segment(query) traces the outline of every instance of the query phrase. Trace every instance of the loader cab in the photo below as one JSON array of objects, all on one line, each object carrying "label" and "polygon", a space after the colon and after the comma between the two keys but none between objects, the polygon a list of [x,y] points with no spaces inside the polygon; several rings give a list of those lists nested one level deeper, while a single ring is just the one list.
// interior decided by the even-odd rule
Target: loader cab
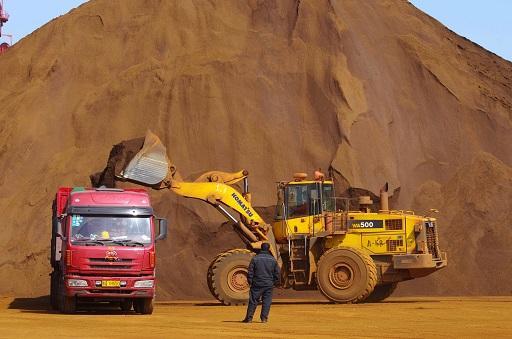
[{"label": "loader cab", "polygon": [[274,232],[281,237],[285,237],[297,234],[313,234],[322,231],[324,227],[322,215],[329,212],[334,212],[335,208],[334,197],[334,189],[332,181],[291,181],[293,182],[281,183],[278,186],[278,201],[276,207],[276,211],[274,227]]}]

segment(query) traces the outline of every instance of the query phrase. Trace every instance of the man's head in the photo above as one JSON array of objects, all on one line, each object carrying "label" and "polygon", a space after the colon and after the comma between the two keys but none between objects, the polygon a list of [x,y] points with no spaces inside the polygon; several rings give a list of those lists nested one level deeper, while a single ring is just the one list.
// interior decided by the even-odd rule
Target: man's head
[{"label": "man's head", "polygon": [[270,249],[270,244],[268,243],[262,243],[261,248],[262,251],[267,251],[267,253]]}]

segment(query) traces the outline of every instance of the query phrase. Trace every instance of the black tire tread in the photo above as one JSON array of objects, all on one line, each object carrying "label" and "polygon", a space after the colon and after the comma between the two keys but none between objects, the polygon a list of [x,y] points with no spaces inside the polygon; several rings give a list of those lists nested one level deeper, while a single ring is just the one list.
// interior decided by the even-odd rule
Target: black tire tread
[{"label": "black tire tread", "polygon": [[[317,267],[320,267],[322,262],[329,254],[338,250],[344,250],[351,251],[357,254],[363,261],[365,265],[368,270],[368,275],[369,277],[367,285],[364,292],[357,297],[345,303],[359,303],[365,300],[371,293],[374,289],[376,285],[378,280],[377,275],[377,269],[375,264],[373,260],[370,255],[359,249],[351,247],[340,246],[332,248],[325,252],[323,254],[317,264]],[[327,298],[335,302],[339,303],[338,301],[330,299],[329,297],[322,292]]]},{"label": "black tire tread", "polygon": [[229,306],[234,305],[246,305],[248,301],[240,302],[235,302],[231,300],[225,300],[220,294],[218,289],[218,285],[216,282],[216,275],[219,265],[229,257],[235,254],[248,253],[253,253],[252,251],[245,249],[232,249],[219,254],[211,263],[207,275],[207,280],[210,291],[215,298],[225,305]]}]

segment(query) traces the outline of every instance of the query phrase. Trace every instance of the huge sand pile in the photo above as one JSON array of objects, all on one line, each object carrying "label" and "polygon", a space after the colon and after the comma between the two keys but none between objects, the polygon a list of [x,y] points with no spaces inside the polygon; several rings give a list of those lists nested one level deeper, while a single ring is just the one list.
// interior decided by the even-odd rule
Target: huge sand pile
[{"label": "huge sand pile", "polygon": [[[507,280],[498,279],[509,252],[511,216],[500,209],[510,189],[510,166],[512,162],[512,64],[460,37],[404,1],[251,1],[179,1],[93,0],[33,33],[0,58],[0,209],[2,213],[0,294],[37,295],[47,292],[51,198],[59,185],[89,185],[88,175],[102,169],[112,144],[143,135],[148,127],[161,137],[184,177],[214,169],[231,171],[246,168],[251,174],[251,188],[256,206],[271,206],[274,202],[274,182],[288,178],[292,172],[330,167],[345,186],[364,187],[375,191],[386,181],[401,191],[397,207],[407,208],[414,204],[423,209],[424,194],[430,194],[429,203],[443,211],[442,247],[449,250],[452,266],[427,280],[430,284],[407,284],[404,293],[510,293]],[[204,276],[210,259],[219,251],[240,243],[213,209],[203,203],[178,198],[169,192],[152,192],[157,211],[171,220],[171,239],[159,244],[160,297],[204,297],[209,295]],[[484,288],[483,274],[495,279],[493,291]],[[484,203],[473,210],[481,195],[485,196]],[[473,180],[487,178],[474,187],[469,184]],[[489,154],[473,160],[481,151]]]}]

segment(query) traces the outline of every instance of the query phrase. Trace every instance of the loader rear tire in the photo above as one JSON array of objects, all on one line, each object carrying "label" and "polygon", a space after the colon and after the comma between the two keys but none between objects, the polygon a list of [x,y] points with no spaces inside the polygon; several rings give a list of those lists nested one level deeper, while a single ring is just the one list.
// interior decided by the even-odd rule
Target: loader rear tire
[{"label": "loader rear tire", "polygon": [[398,284],[396,281],[395,283],[391,283],[387,284],[379,285],[376,286],[373,291],[364,301],[366,303],[370,303],[379,302],[389,297],[396,289]]},{"label": "loader rear tire", "polygon": [[318,262],[317,279],[318,286],[323,295],[328,299],[337,303],[357,303],[362,301],[368,297],[372,292],[377,282],[377,272],[375,263],[369,255],[359,249],[347,247],[340,247],[331,249],[324,253]]},{"label": "loader rear tire", "polygon": [[247,270],[254,253],[248,250],[242,249],[235,249],[220,254],[214,259],[210,265],[207,275],[207,280],[210,290],[215,298],[225,305],[245,305],[249,297],[249,286],[247,282]]}]

